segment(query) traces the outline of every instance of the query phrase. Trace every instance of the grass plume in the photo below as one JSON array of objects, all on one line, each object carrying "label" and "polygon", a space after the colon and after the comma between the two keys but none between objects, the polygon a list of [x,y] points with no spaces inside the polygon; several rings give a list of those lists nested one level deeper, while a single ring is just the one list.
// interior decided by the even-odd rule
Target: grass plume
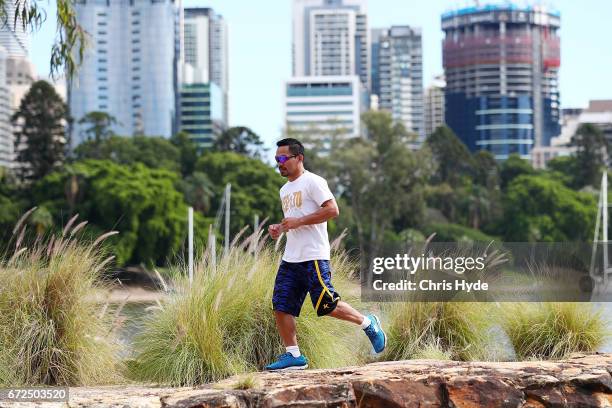
[{"label": "grass plume", "polygon": [[[76,234],[67,235],[77,217],[73,217],[60,236],[55,236],[47,240],[37,238],[29,248],[22,238],[17,239],[13,253],[0,262],[0,362],[0,385],[6,386],[31,385],[84,385],[119,382],[119,364],[109,322],[101,318],[98,305],[91,300],[95,285],[100,285],[99,279],[104,270],[102,250],[79,241]],[[24,221],[31,211],[19,220],[13,236],[23,237]]]}]

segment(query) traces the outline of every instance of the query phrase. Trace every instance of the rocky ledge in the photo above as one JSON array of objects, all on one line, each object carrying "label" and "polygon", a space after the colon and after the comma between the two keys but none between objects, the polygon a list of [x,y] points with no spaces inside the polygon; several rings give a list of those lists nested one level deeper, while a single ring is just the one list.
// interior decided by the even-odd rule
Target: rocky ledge
[{"label": "rocky ledge", "polygon": [[498,362],[454,362],[430,360],[421,360],[375,363],[364,366],[335,369],[277,373],[261,373],[232,377],[218,383],[191,388],[120,387],[70,388],[70,407],[170,407],[174,408],[209,407],[419,407],[581,407],[612,407],[612,354],[594,354],[590,355],[575,355],[563,361]]}]

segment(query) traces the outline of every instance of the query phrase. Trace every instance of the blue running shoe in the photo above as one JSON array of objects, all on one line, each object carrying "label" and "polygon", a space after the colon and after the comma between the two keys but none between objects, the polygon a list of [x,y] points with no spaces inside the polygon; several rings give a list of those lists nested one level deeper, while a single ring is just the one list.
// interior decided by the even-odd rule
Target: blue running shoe
[{"label": "blue running shoe", "polygon": [[308,368],[308,361],[305,356],[301,355],[298,357],[294,357],[291,353],[287,352],[279,356],[279,359],[275,362],[266,366],[265,369],[270,371],[291,370],[302,370]]},{"label": "blue running shoe", "polygon": [[367,316],[371,321],[371,324],[366,328],[364,330],[370,341],[374,349],[375,353],[380,353],[385,349],[387,340],[386,334],[384,332],[381,327],[379,318],[376,315],[372,314]]}]

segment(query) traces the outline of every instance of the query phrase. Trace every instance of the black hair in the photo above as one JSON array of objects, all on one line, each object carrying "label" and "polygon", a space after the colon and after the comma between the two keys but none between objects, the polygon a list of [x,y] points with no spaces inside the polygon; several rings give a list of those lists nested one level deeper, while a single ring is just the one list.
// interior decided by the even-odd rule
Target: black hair
[{"label": "black hair", "polygon": [[286,138],[277,142],[277,147],[284,146],[289,146],[289,150],[291,154],[296,155],[303,155],[304,157],[304,147],[300,141],[296,139],[292,138]]}]

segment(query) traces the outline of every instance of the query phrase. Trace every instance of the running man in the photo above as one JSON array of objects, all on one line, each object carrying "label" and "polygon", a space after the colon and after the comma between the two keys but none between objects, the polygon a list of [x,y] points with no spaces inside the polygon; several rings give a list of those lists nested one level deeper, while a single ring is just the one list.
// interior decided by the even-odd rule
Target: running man
[{"label": "running man", "polygon": [[269,225],[268,231],[273,239],[278,239],[282,233],[286,232],[286,247],[276,277],[272,301],[278,331],[286,350],[277,361],[267,366],[266,370],[279,370],[304,369],[308,367],[308,360],[299,350],[296,333],[296,321],[307,293],[318,316],[330,316],[360,325],[368,337],[376,353],[382,352],[386,345],[386,336],[381,328],[379,318],[374,315],[364,316],[342,300],[331,283],[330,258],[330,247],[327,230],[327,220],[337,217],[339,213],[338,207],[325,179],[304,169],[304,147],[297,139],[288,138],[277,142],[276,161],[281,174],[289,180],[280,188],[280,195],[284,216],[282,223]]}]

